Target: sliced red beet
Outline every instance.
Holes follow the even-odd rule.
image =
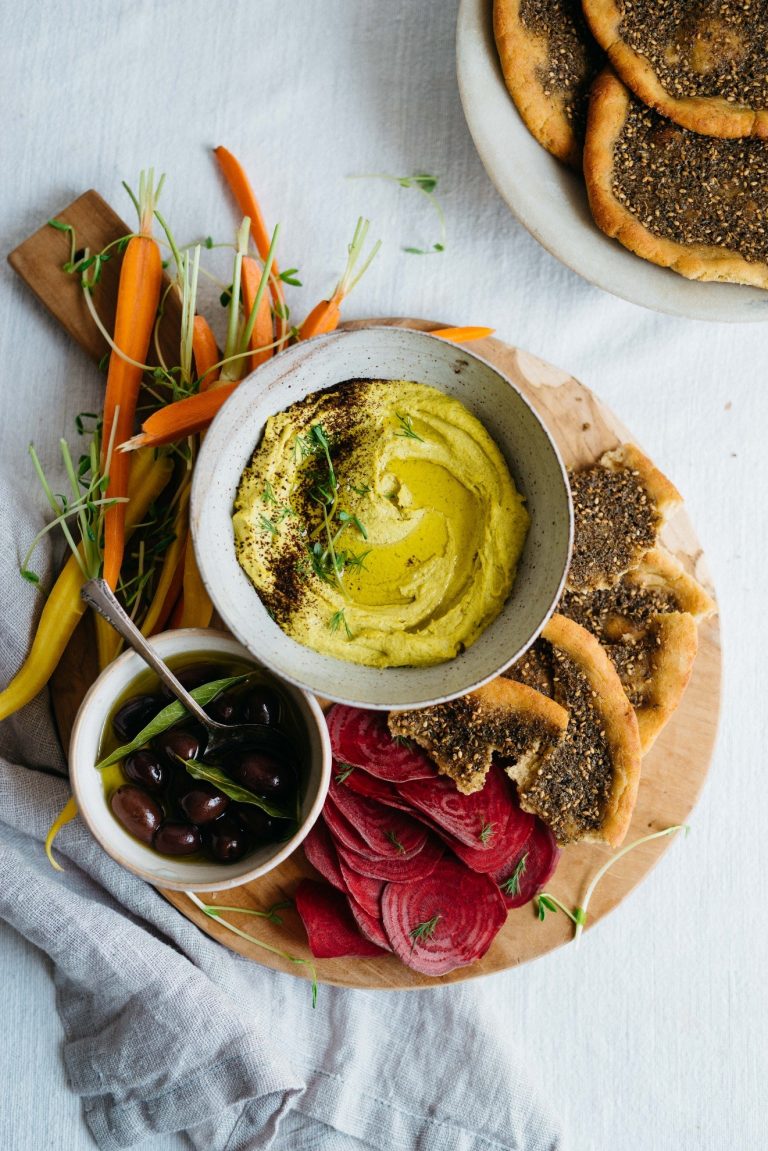
[[[499,829],[493,826],[482,842],[470,847],[452,837],[445,837],[446,842],[453,852],[468,866],[473,870],[493,874],[505,865],[507,861],[518,856],[532,834],[536,817],[522,811],[515,803],[511,809],[506,827]]]
[[[339,860],[360,875],[392,882],[406,882],[427,876],[437,865],[444,853],[443,845],[433,837],[429,835],[422,850],[410,859],[404,859],[400,856],[385,858],[371,858],[358,853],[339,842],[337,848]]]
[[[383,780],[369,774],[363,769],[334,763],[333,776],[338,785],[346,787],[356,794],[388,804],[394,807],[406,810],[412,810],[411,805],[401,797],[393,785]]]
[[[316,870],[337,889],[346,892],[347,888],[342,874],[333,840],[329,831],[321,816],[316,822],[304,840],[303,845],[305,856]]]
[[[361,854],[376,856],[359,832],[339,810],[329,794],[326,798],[323,808],[322,815],[330,832],[337,850],[341,845]]]
[[[431,821],[454,838],[472,848],[481,848],[489,828],[497,833],[505,828],[516,805],[506,776],[498,766],[493,766],[488,773],[482,789],[469,795],[458,792],[453,779],[435,774],[431,779],[397,783],[400,794]]]
[[[555,871],[561,853],[549,827],[536,818],[533,829],[527,844],[492,877],[499,886],[508,909],[519,907],[530,901],[549,879]]]
[[[386,713],[350,707],[345,705],[336,704],[325,714],[334,758],[342,763],[360,768],[379,778],[396,782],[415,779],[428,778],[434,774],[435,768],[426,755],[418,748],[394,739],[387,726]]]
[[[299,882],[294,895],[296,908],[307,932],[310,950],[315,958],[335,958],[345,956],[376,956],[382,954],[382,949],[361,934],[352,913],[346,896],[325,882],[304,879]]]
[[[344,786],[332,782],[329,791],[330,800],[376,854],[386,857],[393,855],[407,859],[418,853],[423,846],[427,836],[427,830],[422,823],[403,813],[376,801],[356,794]]]
[[[474,872],[458,861],[446,856],[429,876],[414,882],[387,884],[382,895],[382,917],[385,931],[394,951],[404,964],[423,974],[438,976],[480,959],[487,951],[506,919],[507,910],[499,888],[490,876]]]
[[[361,875],[357,872],[345,861],[339,860],[339,865],[345,886],[344,891],[361,907],[370,915],[376,918],[381,919],[381,895],[386,881]]]
[[[349,907],[362,935],[373,943],[388,951],[392,950],[380,919],[372,916],[351,897],[349,897]]]

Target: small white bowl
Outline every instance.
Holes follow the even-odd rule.
[[[320,814],[329,787],[331,770],[331,751],[325,719],[316,700],[302,691],[276,680],[276,685],[289,701],[304,729],[294,736],[304,754],[307,768],[299,829],[290,840],[261,848],[232,864],[174,859],[158,854],[125,831],[108,808],[100,771],[96,770],[103,730],[115,702],[148,667],[133,651],[127,651],[106,668],[91,687],[79,709],[72,732],[69,759],[71,781],[79,811],[93,835],[113,859],[152,884],[175,890],[214,891],[235,887],[260,877],[281,863],[298,847]],[[232,636],[208,629],[185,629],[165,632],[152,638],[151,643],[164,660],[186,655],[225,655],[261,666]]]
[[[205,585],[225,624],[244,646],[283,679],[334,700],[369,708],[398,709],[424,706],[457,697],[490,680],[519,657],[539,634],[559,599],[569,563],[572,538],[572,510],[567,476],[556,446],[539,417],[514,384],[484,360],[444,340],[410,329],[374,326],[325,335],[298,344],[263,365],[240,385],[213,421],[195,465],[191,499],[191,525],[198,564]],[[414,381],[431,386],[461,401],[484,425],[503,454],[517,487],[526,498],[531,522],[512,591],[501,613],[472,645],[454,659],[428,667],[372,668],[322,655],[298,643],[273,622],[236,558],[232,521],[234,499],[241,475],[262,435],[267,419],[309,394],[353,378]]]

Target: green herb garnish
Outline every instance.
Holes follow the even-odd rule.
[[[348,622],[346,618],[344,609],[340,609],[331,616],[328,626],[330,631],[336,633],[343,624],[348,640],[353,640],[353,634],[350,629]]]
[[[485,845],[493,837],[493,824],[489,823],[484,823],[479,833],[480,842]]]
[[[410,254],[425,255],[436,253],[441,253],[445,250],[446,236],[446,227],[444,211],[435,193],[438,183],[438,178],[428,173],[417,173],[407,176],[394,176],[387,173],[370,173],[350,178],[355,179],[379,179],[397,184],[401,188],[416,190],[428,200],[437,215],[440,227],[440,240],[427,249],[415,246],[404,247],[403,251]]]
[[[400,854],[405,854],[405,849],[401,842],[398,840],[395,832],[391,830],[386,832],[386,837],[392,844]]]
[[[518,862],[512,874],[501,885],[501,890],[506,894],[513,897],[520,894],[520,886],[522,878],[525,873],[527,863],[528,853],[527,851]]]
[[[420,442],[425,442],[422,437],[417,434],[414,429],[410,415],[399,413],[395,413],[402,428],[395,433],[396,436],[416,440]]]
[[[335,782],[338,784],[343,784],[355,769],[354,765],[342,764],[338,764],[340,770],[335,774]]]
[[[556,897],[550,893],[540,893],[537,898],[537,912],[539,920],[544,920],[547,911],[556,912],[559,908],[575,924],[574,941],[578,941],[587,922],[587,910],[596,886],[611,867],[628,852],[643,844],[669,835],[681,830],[688,834],[689,830],[688,825],[672,825],[660,831],[651,833],[627,845],[608,859],[597,872],[589,883],[581,906],[577,906],[571,911]]]
[[[417,942],[431,938],[434,934],[437,924],[442,917],[441,913],[436,913],[432,918],[417,925],[409,931],[409,935],[412,941],[412,949]]]

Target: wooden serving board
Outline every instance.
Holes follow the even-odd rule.
[[[699,634],[699,649],[691,681],[678,711],[645,758],[637,803],[626,842],[687,820],[704,783],[715,743],[721,688],[721,660],[717,617],[703,622]],[[569,468],[584,466],[632,436],[595,395],[568,374],[497,339],[491,338],[468,345],[514,381],[534,406],[553,435]],[[542,955],[572,939],[572,926],[562,913],[539,922],[530,904],[511,913],[484,960],[437,979],[421,976],[402,965],[396,958],[315,960],[320,982],[366,989],[413,989],[466,980],[510,968]],[[62,262],[60,234],[49,228],[50,237],[39,233],[13,254],[11,263],[61,322],[92,355],[100,355],[85,331],[75,296],[71,308],[62,304],[49,264]],[[649,872],[673,840],[667,837],[643,845],[623,858],[604,878],[591,901],[588,930],[617,906]],[[299,878],[317,875],[299,851],[263,879],[202,901],[263,911],[276,902],[290,899]],[[94,675],[86,657],[90,646],[86,623],[78,632],[54,682],[54,704],[62,736],[66,743],[76,707]],[[612,853],[599,844],[567,847],[548,888],[568,906],[579,904],[590,878]],[[164,896],[183,914],[220,943],[261,964],[307,978],[310,972],[241,939],[199,911],[184,893],[163,891]],[[299,958],[311,958],[299,917],[292,909],[282,912],[281,926],[250,916],[229,912],[231,922],[271,946]],[[684,510],[680,510],[663,532],[663,542],[712,593],[711,583],[696,534]],[[93,192],[75,203],[86,242],[95,251],[125,231],[125,226]],[[402,318],[375,321],[426,330],[442,325]],[[103,209],[95,217],[86,210],[92,195]],[[34,259],[23,250],[35,241]],[[365,321],[347,326],[364,327]]]

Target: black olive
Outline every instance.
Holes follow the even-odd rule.
[[[195,724],[195,728],[172,728],[156,737],[153,743],[154,748],[163,755],[171,762],[177,762],[178,758],[189,760],[197,758],[200,751],[204,744],[202,736],[202,729]]]
[[[193,854],[199,851],[202,845],[201,833],[192,823],[168,820],[160,825],[156,831],[152,842],[154,849],[165,855],[176,856],[183,856]]]
[[[122,705],[115,714],[112,721],[113,730],[116,737],[122,743],[130,743],[149,722],[162,710],[163,702],[156,695],[142,694],[131,698]]]
[[[230,693],[223,693],[206,706],[206,712],[214,721],[224,724],[236,724],[238,717],[238,701],[234,699]]]
[[[280,760],[268,753],[252,750],[243,750],[232,753],[224,767],[234,780],[263,798],[287,800],[296,791],[297,783],[295,770],[291,764]]]
[[[206,826],[204,842],[206,851],[211,857],[220,862],[235,862],[241,859],[252,846],[250,836],[245,827],[237,820],[226,813],[214,822]]]
[[[152,749],[146,748],[134,752],[125,759],[123,766],[124,775],[131,781],[145,787],[149,792],[160,792],[167,785],[169,774],[168,767]]]
[[[209,782],[192,780],[188,775],[189,786],[184,790],[177,793],[177,801],[180,808],[188,819],[196,825],[208,824],[222,815],[229,805],[230,801],[228,796]]]
[[[142,842],[150,843],[162,820],[162,811],[157,802],[142,788],[132,785],[123,785],[114,792],[110,799],[110,807],[117,819],[127,831]]]
[[[281,709],[280,696],[272,689],[264,685],[252,687],[243,698],[241,704],[240,717],[243,722],[264,725],[275,725],[279,722]]]

